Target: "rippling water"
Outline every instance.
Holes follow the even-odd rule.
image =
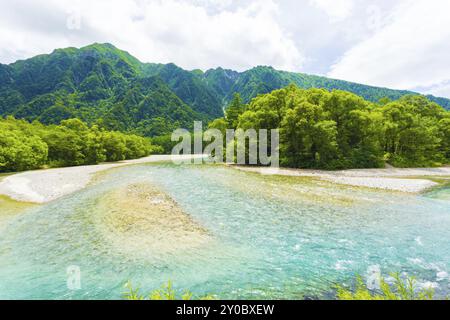
[[[400,272],[416,276],[420,284],[433,285],[439,297],[450,294],[450,189],[443,188],[421,196],[341,186],[305,178],[264,176],[219,166],[175,166],[170,163],[127,167],[111,170],[86,189],[48,204],[30,208],[3,221],[0,227],[0,298],[7,299],[25,298],[72,299],[120,299],[125,281],[130,280],[145,293],[171,279],[178,288],[187,288],[196,293],[213,293],[222,298],[331,298],[336,284],[352,285],[356,274],[365,275],[371,269],[379,267],[383,273]],[[147,235],[152,228],[109,229],[102,223],[105,199],[136,183],[153,186],[172,198],[178,209],[189,216],[188,232],[183,228],[182,245],[174,232]],[[111,211],[126,211],[137,226],[150,223],[141,216],[133,216],[136,207],[119,202],[109,202]],[[81,290],[72,291],[67,288],[67,268],[73,265],[81,269]],[[208,240],[189,246],[190,236],[199,230],[206,230]],[[167,219],[163,221],[178,231],[179,223]]]

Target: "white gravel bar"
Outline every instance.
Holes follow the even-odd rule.
[[[413,193],[419,193],[438,185],[437,183],[427,178],[431,177],[439,177],[450,178],[450,167],[430,168],[416,168],[412,169],[408,168],[366,169],[331,171],[295,169],[276,169],[265,167],[255,167],[233,166],[237,169],[249,172],[256,172],[262,174],[272,174],[286,176],[311,177],[316,178],[338,184],[372,188]]]
[[[91,180],[94,174],[109,169],[129,165],[175,160],[179,161],[195,158],[203,158],[203,155],[176,156],[166,155],[156,155],[138,159],[98,165],[58,168],[23,172],[8,176],[0,180],[0,195],[4,195],[18,201],[36,203],[46,203],[85,188]]]
[[[94,174],[109,169],[129,165],[175,160],[177,161],[195,158],[204,158],[205,155],[183,156],[159,155],[133,160],[89,166],[70,167],[31,171],[23,172],[8,176],[0,180],[0,195],[5,195],[18,201],[37,203],[46,203],[85,188],[91,180]],[[253,167],[231,166],[237,169],[250,172],[257,172],[263,174],[274,174],[288,176],[313,177],[339,184],[406,192],[411,193],[419,193],[439,184],[426,178],[428,177],[450,177],[450,167],[409,169],[399,169],[395,168],[383,169],[369,169],[333,171],[290,169],[275,169],[264,167]]]

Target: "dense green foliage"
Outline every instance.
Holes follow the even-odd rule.
[[[151,145],[148,139],[133,135],[128,135],[123,133],[103,130],[96,125],[89,127],[78,119],[63,120],[60,125],[54,125],[46,126],[36,121],[32,123],[22,120],[10,118],[0,120],[0,172],[19,171],[40,168],[44,166],[72,166],[94,164],[106,161],[117,161],[142,157],[154,152],[158,152],[158,148]]]
[[[376,102],[384,98],[395,100],[412,92],[372,87],[348,82],[303,74],[278,71],[270,67],[257,67],[241,73],[220,68],[204,71],[187,71],[172,64],[156,64],[142,63],[126,52],[120,50],[109,44],[94,44],[80,49],[73,48],[59,49],[48,55],[42,55],[8,65],[0,65],[0,116],[13,115],[14,117],[31,121],[37,120],[45,124],[58,124],[64,119],[78,118],[90,125],[96,124],[100,127],[109,130],[117,130],[145,135],[150,137],[169,134],[174,128],[183,127],[190,129],[194,120],[208,121],[223,116],[223,106],[232,102],[235,93],[239,93],[244,103],[250,102],[252,98],[284,87],[292,83],[301,88],[319,88],[344,90],[358,94],[369,101]],[[450,108],[450,99],[429,97],[446,108]]]
[[[146,76],[157,76],[161,78],[179,98],[194,110],[210,118],[223,115],[222,106],[222,97],[209,86],[204,80],[202,72],[189,72],[171,63],[166,65],[152,65],[147,64],[144,68]]]
[[[230,106],[225,118],[216,120],[209,125],[223,131],[224,126],[246,129],[280,129],[280,160],[282,166],[301,168],[341,169],[346,168],[376,168],[384,166],[385,161],[399,167],[424,166],[434,166],[449,162],[450,131],[450,112],[422,96],[412,95],[403,97],[396,101],[375,104],[351,93],[337,90],[330,92],[324,89],[301,89],[293,85],[253,99],[247,107],[241,107],[238,95]]]
[[[337,299],[340,300],[433,300],[434,296],[434,291],[431,289],[421,289],[417,288],[416,280],[412,277],[407,277],[406,279],[402,279],[399,274],[391,274],[394,281],[393,285],[389,285],[384,278],[380,278],[380,290],[375,292],[368,289],[362,278],[358,276],[357,281],[356,288],[353,292],[343,287],[339,286],[337,292]]]
[[[187,290],[182,291],[178,291],[174,289],[171,280],[168,283],[164,285],[159,289],[153,291],[146,296],[142,295],[139,288],[135,289],[129,281],[125,285],[126,290],[123,294],[124,299],[129,300],[214,300],[214,296],[210,295],[203,296],[197,297],[191,292]]]
[[[239,122],[239,117],[245,110],[245,106],[242,101],[240,94],[236,93],[233,99],[230,104],[227,108],[225,112],[225,117],[227,121],[227,127],[230,128],[235,128],[238,126]]]

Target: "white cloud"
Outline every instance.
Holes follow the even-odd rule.
[[[145,62],[175,63],[187,69],[207,69],[219,66],[240,70],[247,69],[257,65],[271,65],[279,69],[327,75],[351,81],[395,88],[417,90],[438,95],[450,96],[449,82],[450,78],[450,20],[447,16],[450,8],[450,1],[442,0],[208,0],[20,0],[11,1],[0,0],[2,4],[0,12],[0,63],[6,63],[69,46],[79,47],[96,42],[109,42],[129,52]],[[76,28],[79,20],[81,29]]]
[[[423,89],[419,89],[419,91],[428,93],[436,96],[443,97],[450,97],[450,80],[444,82],[443,83],[434,85],[431,87]]]
[[[379,86],[383,86],[401,89],[412,89],[420,87],[429,87],[428,92],[432,92],[433,88],[437,88],[450,79],[450,65],[449,61],[450,43],[450,20],[447,15],[450,10],[450,2],[446,0],[436,0],[432,1],[422,0],[401,0],[389,18],[389,23],[384,26],[372,36],[349,49],[340,60],[331,69],[328,75],[332,77]],[[444,93],[448,91],[448,84],[443,89],[434,91]]]
[[[341,21],[347,18],[351,15],[354,5],[354,0],[309,0],[311,4],[324,11],[329,17],[332,22],[336,22]]]
[[[210,0],[193,0],[189,1],[171,0],[99,0],[95,1],[43,0],[33,1],[34,12],[19,12],[27,1],[20,0],[10,4],[3,4],[11,8],[0,14],[0,58],[2,62],[11,62],[18,57],[23,58],[44,52],[49,52],[58,47],[87,45],[92,42],[110,42],[122,49],[127,50],[145,62],[173,62],[183,67],[207,69],[216,65],[241,70],[257,65],[272,65],[278,68],[292,70],[300,70],[304,60],[302,54],[293,41],[277,22],[278,7],[273,0],[258,1],[227,9],[232,4],[231,0],[220,0],[220,10],[212,12],[206,7],[211,6]],[[81,30],[75,28],[78,14],[81,19]],[[28,21],[30,17],[37,21],[33,23]],[[48,17],[41,21],[39,17]],[[8,18],[12,13],[15,18]],[[67,29],[67,19],[70,21]]]

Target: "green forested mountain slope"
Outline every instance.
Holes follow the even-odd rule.
[[[188,105],[183,102],[169,87],[161,78],[154,76],[145,78],[138,78],[127,85],[126,90],[118,95],[113,105],[104,115],[101,120],[101,124],[108,128],[113,128],[122,131],[127,131],[130,127],[143,135],[150,136],[160,135],[172,131],[177,128],[182,127],[188,127],[192,126],[194,120],[208,120],[208,116],[204,114],[196,112]]]
[[[209,87],[213,89],[222,99],[222,101],[226,100],[227,101],[231,100],[229,98],[233,91],[233,88],[238,80],[240,79],[241,75],[240,73],[232,70],[228,70],[220,68],[215,69],[211,69],[200,75]]]
[[[147,76],[159,76],[173,91],[179,98],[189,105],[196,111],[205,114],[214,118],[223,115],[222,106],[222,102],[220,96],[213,90],[194,72],[186,71],[172,63],[164,65],[152,65],[144,66],[144,74]]]
[[[157,65],[143,64],[127,53],[107,44],[95,44],[79,49],[72,48],[55,50],[51,55],[42,55],[8,65],[0,65],[0,115],[12,115],[29,121],[38,120],[46,124],[58,124],[61,120],[77,117],[90,123],[100,123],[111,129],[130,131],[140,131],[143,127],[150,134],[158,134],[162,131],[171,131],[173,127],[184,126],[191,126],[194,120],[209,120],[222,115],[222,105],[213,90],[206,89],[206,84],[194,75],[173,65]]]
[[[411,91],[401,90],[396,90],[365,85],[313,75],[281,71],[276,70],[271,67],[260,66],[239,74],[232,78],[236,79],[224,97],[227,102],[231,101],[235,92],[240,93],[245,103],[248,102],[259,94],[265,94],[284,87],[292,83],[303,89],[316,88],[323,88],[329,90],[342,90],[354,93],[372,102],[377,102],[383,98],[388,98],[391,100],[396,100],[403,96],[417,93]],[[218,86],[212,82],[216,79],[224,78],[227,71],[219,68],[220,69],[209,70],[206,74],[206,78],[211,82],[213,86]],[[431,96],[427,96],[430,100],[439,104],[445,108],[450,110],[450,99]],[[214,74],[214,78],[210,77],[209,74]]]
[[[75,48],[57,49],[52,54],[38,56],[8,65],[0,64],[0,116],[11,115],[31,121],[38,120],[46,124],[59,124],[61,120],[77,117],[91,124],[99,124],[108,129],[136,132],[150,136],[164,134],[179,126],[190,127],[195,119],[208,121],[223,115],[223,108],[229,103],[236,92],[240,93],[245,103],[258,95],[267,93],[293,83],[302,88],[318,88],[346,90],[359,95],[370,101],[377,101],[382,98],[397,99],[412,92],[373,87],[315,76],[281,71],[268,67],[257,67],[241,73],[220,68],[205,71],[188,71],[171,64],[159,64],[143,63],[126,52],[120,50],[109,44],[94,44],[80,49]],[[428,97],[445,108],[450,109],[450,99]]]

